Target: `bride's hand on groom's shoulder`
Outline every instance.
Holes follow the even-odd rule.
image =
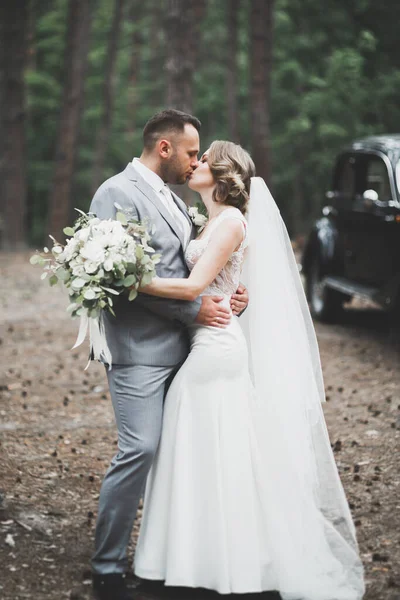
[[[235,294],[232,295],[231,300],[231,305],[232,313],[237,316],[239,315],[247,308],[249,301],[248,291],[243,284],[240,284]]]
[[[219,328],[225,328],[230,322],[231,318],[231,314],[230,310],[221,304],[224,296],[201,296],[202,303],[199,312],[195,321],[197,324],[216,327]]]

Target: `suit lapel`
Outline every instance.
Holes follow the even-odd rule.
[[[183,248],[184,246],[184,242],[183,233],[180,229],[175,219],[171,215],[153,189],[141,176],[135,169],[133,165],[130,162],[125,169],[125,173],[139,191],[146,196],[149,201],[155,206],[161,215],[171,228],[180,241]]]

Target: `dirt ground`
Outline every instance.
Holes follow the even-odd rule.
[[[103,367],[93,363],[86,372],[87,345],[71,351],[78,325],[66,315],[66,295],[40,281],[40,269],[28,265],[29,254],[0,255],[0,546],[0,600],[21,600],[27,598],[84,600],[90,598],[90,561],[100,483],[116,447],[116,433]],[[400,343],[396,343],[388,317],[374,308],[352,305],[340,325],[317,325],[328,402],[324,409],[337,463],[355,521],[367,582],[366,600],[400,600],[400,508],[398,464],[400,429]],[[135,525],[131,549],[132,553],[139,526]],[[189,600],[195,595],[188,589],[182,596]],[[203,598],[216,597],[205,592]]]

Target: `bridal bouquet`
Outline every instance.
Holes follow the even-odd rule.
[[[155,266],[161,258],[149,244],[151,237],[146,225],[127,218],[117,204],[116,220],[101,220],[92,214],[88,214],[76,209],[80,215],[72,227],[65,227],[64,232],[68,238],[64,246],[51,236],[53,243],[51,250],[44,248],[44,254],[38,252],[30,258],[31,264],[38,264],[44,268],[41,279],[47,278],[52,286],[60,281],[69,289],[70,303],[67,309],[73,317],[80,316],[80,326],[75,348],[81,344],[89,330],[91,355],[95,359],[103,358],[108,364],[112,364],[111,358],[104,332],[103,311],[108,311],[115,316],[113,306],[115,297],[125,293],[130,301],[136,298],[139,287],[149,284],[155,275]]]

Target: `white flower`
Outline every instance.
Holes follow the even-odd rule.
[[[111,271],[113,268],[113,260],[109,258],[107,258],[104,262],[103,267],[106,272]]]
[[[75,241],[79,241],[85,243],[86,243],[90,235],[91,231],[90,227],[86,227],[80,230],[79,230],[75,233],[74,238],[69,239],[67,243],[70,242]]]
[[[96,272],[98,268],[99,265],[95,262],[94,261],[86,260],[84,264],[84,271],[89,274],[92,274]]]
[[[72,267],[72,275],[77,277],[81,277],[85,272],[84,266],[80,264],[78,264]],[[71,269],[71,264],[70,267]]]
[[[66,261],[70,261],[73,256],[78,250],[79,244],[78,240],[74,237],[68,239],[63,252],[63,259]]]
[[[100,221],[96,226],[92,228],[94,238],[103,248],[112,247],[120,247],[128,237],[124,228],[120,222],[112,220],[106,220],[104,221]]]
[[[98,240],[93,239],[88,241],[80,251],[80,255],[90,261],[98,265],[105,260],[105,255],[104,250],[102,246]]]
[[[199,211],[197,207],[188,207],[188,213],[194,225],[199,228],[200,232],[205,226],[208,220],[206,216],[202,215]]]

